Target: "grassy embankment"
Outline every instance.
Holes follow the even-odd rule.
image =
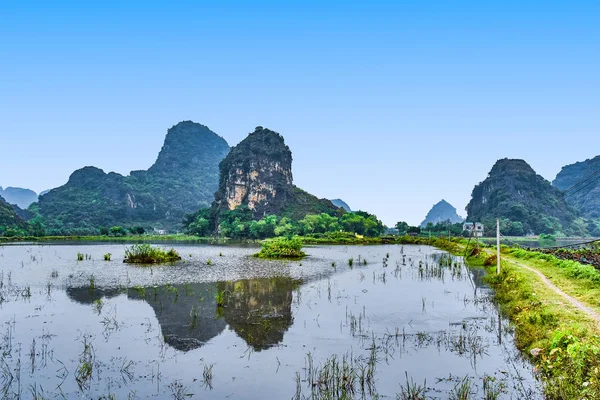
[[[482,248],[480,252],[474,251],[471,243],[468,248],[465,239],[432,239],[429,243],[428,239],[404,237],[403,243],[430,244],[460,255],[469,253],[468,261],[470,265],[484,267],[488,273],[486,280],[495,290],[495,299],[503,314],[509,317],[515,329],[516,343],[525,356],[531,359],[544,383],[546,396],[550,399],[600,399],[600,339],[597,322],[567,302],[564,298],[542,283],[536,274],[515,264],[527,265],[541,272],[565,293],[579,300],[596,312],[600,312],[600,273],[593,267],[559,259],[550,255],[501,246],[502,268],[500,276],[496,274],[495,247]]]

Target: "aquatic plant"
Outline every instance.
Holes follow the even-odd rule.
[[[215,296],[215,301],[218,307],[222,307],[224,304],[225,299],[223,291],[219,291]]]
[[[206,365],[204,366],[203,375],[203,382],[205,386],[206,387],[212,389],[212,385],[213,373],[212,371],[214,364],[209,364],[211,365]]]
[[[355,259],[351,258],[348,260],[348,264],[351,268],[353,266],[354,260]]]
[[[212,264],[212,262],[209,258],[206,263],[206,265],[211,266]]]
[[[401,392],[397,396],[397,400],[425,400],[426,396],[427,388],[426,381],[424,381],[423,385],[416,384],[412,378],[412,376],[409,381],[408,373],[405,371],[406,379],[406,386],[401,385]]]
[[[449,400],[469,400],[471,397],[471,381],[469,377],[465,376],[461,381],[456,384],[452,390],[449,395]]]
[[[280,237],[265,241],[262,246],[261,251],[254,256],[261,258],[301,258],[307,255],[301,250],[303,246],[302,240],[297,237],[289,238]]]
[[[181,260],[180,255],[173,249],[166,251],[160,248],[154,247],[148,244],[136,244],[125,250],[125,256],[124,263],[131,263],[148,264],[159,263],[166,263]]]
[[[107,261],[111,261],[111,253],[108,253],[104,255],[104,260]]]
[[[83,253],[79,253],[78,251],[77,256],[77,260],[79,261],[83,261],[84,259],[84,255]]]

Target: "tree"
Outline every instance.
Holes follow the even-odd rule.
[[[114,226],[109,229],[109,236],[118,237],[126,236],[127,232],[123,227],[119,226]]]
[[[409,224],[407,222],[401,221],[396,223],[395,227],[398,231],[399,234],[402,235],[407,233],[409,228]]]

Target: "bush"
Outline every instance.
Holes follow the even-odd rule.
[[[271,239],[264,242],[259,253],[254,256],[261,258],[301,258],[307,255],[302,251],[303,243],[301,239],[297,237],[290,238],[290,239],[281,237],[279,238]]]
[[[127,263],[133,263],[148,264],[172,262],[181,260],[180,255],[173,249],[166,251],[162,249],[154,247],[148,244],[136,244],[126,250],[124,262]]]

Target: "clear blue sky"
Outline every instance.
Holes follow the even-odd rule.
[[[600,2],[509,1],[493,2],[470,1],[280,2],[183,1],[171,2],[97,2],[31,1],[0,4],[0,186],[24,186],[39,191],[64,184],[73,171],[88,164],[125,174],[152,165],[168,128],[179,121],[189,119],[205,124],[234,146],[259,124],[282,133],[293,152],[295,184],[321,197],[345,199],[351,207],[377,213],[389,226],[400,220],[418,224],[432,205],[444,197],[463,214],[474,185],[484,179],[497,158],[524,158],[543,176],[551,181],[563,165],[600,155]]]

